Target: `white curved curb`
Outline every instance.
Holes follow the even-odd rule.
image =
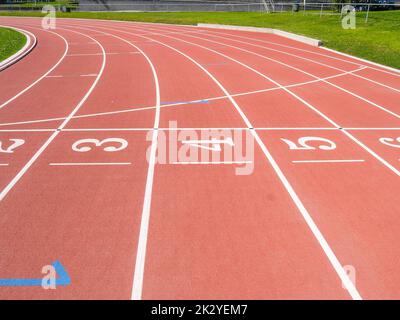
[[[315,39],[303,36],[276,29],[268,28],[252,27],[240,26],[226,25],[212,24],[208,24],[198,23],[197,25],[198,27],[213,28],[221,29],[238,30],[245,31],[260,32],[265,33],[274,34],[300,42],[317,47],[322,45],[322,41]]]
[[[0,71],[2,71],[15,63],[24,57],[33,50],[37,43],[37,39],[35,35],[28,31],[13,27],[0,25],[2,26],[1,27],[12,29],[24,34],[27,40],[24,46],[19,51],[8,58],[1,62],[0,63]]]

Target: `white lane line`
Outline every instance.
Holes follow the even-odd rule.
[[[117,165],[115,166],[126,165],[130,165],[133,163],[129,162],[86,162],[76,163],[71,162],[67,163],[49,163],[50,166],[112,166]]]
[[[103,54],[99,53],[79,53],[75,54],[67,54],[68,57],[72,57],[87,56],[100,56]],[[115,55],[132,54],[140,54],[140,52],[136,52],[136,51],[134,52],[114,52],[106,53],[106,55]]]
[[[78,45],[91,44],[96,44],[96,42],[70,42],[69,44],[70,46],[74,45]]]
[[[394,172],[396,175],[400,176],[400,171],[359,140],[341,126],[318,109],[312,105],[295,93],[290,90],[291,89],[286,88],[276,81],[257,70],[244,63],[237,60],[231,57],[220,52],[204,46],[199,44],[173,37],[164,35],[163,37],[171,38],[179,41],[193,45],[222,56],[241,65],[280,87],[289,94],[306,106],[315,112],[331,124],[342,132],[357,144],[380,162],[390,170]],[[239,50],[251,53],[253,52],[243,49]],[[205,39],[199,38],[200,40],[211,41]],[[291,69],[297,69],[293,67],[289,66]],[[225,46],[234,47],[234,46],[225,45]],[[265,58],[270,60],[269,58],[265,57]],[[157,33],[154,34],[157,35]]]
[[[172,164],[177,165],[218,165],[225,164],[229,165],[234,164],[245,164],[254,163],[251,161],[179,161],[177,162],[172,162]]]
[[[87,118],[127,113],[133,112],[146,111],[156,109],[156,106],[150,106],[148,107],[142,107],[125,109],[106,112],[89,114],[74,116],[73,119]],[[160,108],[176,107],[183,106],[190,104],[192,105],[196,103],[200,102],[204,100],[213,101],[222,100],[228,98],[225,96],[217,96],[219,97],[214,97],[203,99],[192,100],[187,102],[170,103],[170,104],[161,105]],[[0,123],[0,126],[7,126],[24,124],[39,123],[56,121],[65,119],[65,117],[61,117],[57,118],[52,118],[33,120],[27,121],[23,121],[8,123]],[[237,97],[250,95],[272,91],[277,90],[282,90],[281,86],[270,88],[264,89],[233,94],[232,93],[232,97]],[[289,88],[302,86],[313,83],[319,82],[321,80],[311,80],[309,81],[285,86],[283,87]],[[345,75],[351,73],[358,71],[359,69],[354,70],[320,79],[328,79],[340,77]]]
[[[94,81],[92,85],[78,104],[70,114],[58,128],[46,141],[37,151],[12,180],[0,193],[0,202],[4,199],[9,192],[23,176],[33,164],[46,149],[68,123],[71,119],[79,110],[85,102],[95,88],[100,78],[103,73],[106,63],[106,58],[105,51],[101,44],[95,40],[84,34],[79,32],[59,27],[57,28],[80,34],[89,38],[97,42],[98,45],[104,54],[102,63],[98,77]]]
[[[339,160],[330,159],[332,160],[295,160],[291,162],[294,163],[354,163],[365,162],[365,160],[361,159],[357,159],[351,160],[353,159],[345,160],[337,159]]]
[[[361,300],[362,299],[358,291],[339,261],[331,248],[317,226],[288,180],[258,134],[255,130],[250,130],[250,131],[279,178],[299,210],[305,221],[322,248],[343,284],[353,299]],[[240,115],[248,128],[253,128],[253,126],[248,119],[239,106],[222,84],[206,69],[200,64],[192,58],[179,50],[160,41],[152,39],[162,45],[169,48],[185,57],[196,65],[208,75],[228,97],[237,111]],[[122,30],[107,28],[106,29],[114,30],[118,32]],[[275,84],[280,85],[276,81]],[[127,32],[127,33],[134,34],[134,33]],[[140,36],[146,38],[148,37]]]
[[[339,130],[339,128],[331,127],[258,127],[253,129],[263,131],[276,131],[283,130],[281,131],[290,130]]]
[[[9,164],[5,163],[0,163],[0,166],[9,166]]]
[[[365,127],[346,127],[345,130],[374,130],[372,131],[381,130],[400,130],[400,128],[398,127],[369,127],[371,128]]]
[[[58,129],[0,129],[0,132],[49,132],[57,130]]]
[[[347,128],[325,127],[273,127],[269,128],[265,127],[248,128],[246,127],[215,127],[211,128],[201,127],[192,128],[186,127],[181,127],[165,128],[161,127],[157,129],[157,130],[164,131],[177,131],[194,130],[203,131],[216,130],[245,130],[268,131],[336,131],[344,130],[357,131],[389,131],[391,130],[396,131],[400,130],[398,127],[382,128]],[[155,128],[141,128],[136,128],[70,128],[60,129],[60,131],[69,132],[79,132],[102,131],[146,131],[155,130]],[[58,130],[57,128],[51,129],[52,128],[36,129],[0,129],[0,132],[50,132]]]
[[[96,74],[82,74],[80,75],[50,75],[45,77],[48,78],[63,78],[80,77],[95,77],[98,75]]]
[[[149,224],[150,218],[151,201],[154,177],[154,173],[156,160],[156,154],[158,146],[158,130],[153,130],[149,164],[146,182],[144,201],[141,220],[140,230],[137,250],[131,299],[136,300],[140,300],[142,297],[145,262],[147,246]],[[153,64],[149,57],[139,48],[132,44],[131,45],[136,47],[143,55],[149,64],[152,72],[156,90],[156,109],[154,123],[154,128],[158,128],[160,120],[160,105],[161,103],[159,82],[157,73]],[[115,36],[120,39],[123,40],[122,38]]]
[[[22,90],[17,94],[0,105],[0,110],[10,103],[29,90],[43,79],[48,75],[62,62],[66,55],[69,49],[69,45],[66,39],[62,36],[52,31],[46,31],[58,36],[59,37],[64,41],[65,45],[65,50],[63,54],[59,60],[45,73],[40,77],[24,89]]]

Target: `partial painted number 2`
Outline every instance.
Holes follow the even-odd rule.
[[[107,152],[115,152],[120,151],[124,149],[128,146],[128,142],[125,140],[121,138],[108,138],[103,140],[93,139],[82,139],[75,142],[72,146],[72,150],[78,152],[87,152],[92,150],[93,146],[96,147],[103,147],[103,150]],[[109,145],[107,146],[104,145]]]
[[[0,141],[0,153],[13,153],[15,149],[24,144],[25,142],[25,140],[21,139],[8,139],[10,140],[8,141],[12,143],[5,143],[3,145],[3,141]]]
[[[400,148],[400,137],[394,138],[396,139],[383,137],[379,139],[380,142],[391,147],[398,148]]]
[[[295,142],[288,139],[281,138],[281,140],[288,144],[290,150],[315,150],[318,148],[322,150],[332,150],[336,149],[336,144],[330,140],[326,139],[327,138],[315,137],[301,137]],[[317,147],[311,145],[312,142],[315,146],[316,144],[314,143],[318,143]]]

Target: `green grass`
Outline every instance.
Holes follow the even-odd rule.
[[[130,21],[155,22],[179,24],[214,23],[245,26],[268,27],[275,28],[323,40],[325,46],[334,49],[353,55],[400,69],[400,10],[398,11],[390,11],[370,12],[368,23],[365,23],[365,13],[357,13],[357,28],[353,30],[346,30],[342,29],[339,15],[323,15],[308,13],[277,13],[273,14],[238,12],[171,12],[165,13],[147,12],[84,12],[58,13],[58,17],[101,19],[108,19]],[[0,15],[11,15],[40,16],[40,12],[24,12],[10,13],[0,12]]]
[[[25,45],[26,41],[26,37],[22,34],[13,30],[5,28],[0,28],[0,61],[2,61],[18,51],[19,50]]]

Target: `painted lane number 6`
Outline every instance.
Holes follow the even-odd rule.
[[[104,145],[105,144],[114,143],[112,144],[117,144],[117,146],[108,146],[103,148],[104,151],[109,152],[115,152],[120,151],[124,149],[128,146],[128,142],[125,140],[121,138],[108,138],[103,140],[93,139],[82,139],[75,142],[72,146],[72,150],[78,152],[87,152],[92,150],[92,147],[88,145],[92,145],[96,147],[100,147]]]
[[[281,138],[281,140],[288,144],[291,151],[292,150],[314,150],[318,148],[322,150],[332,150],[336,149],[336,144],[333,142],[327,139],[319,137],[302,137],[297,140],[297,143],[287,139]],[[311,146],[309,143],[311,142],[319,142],[319,144],[317,147]]]

